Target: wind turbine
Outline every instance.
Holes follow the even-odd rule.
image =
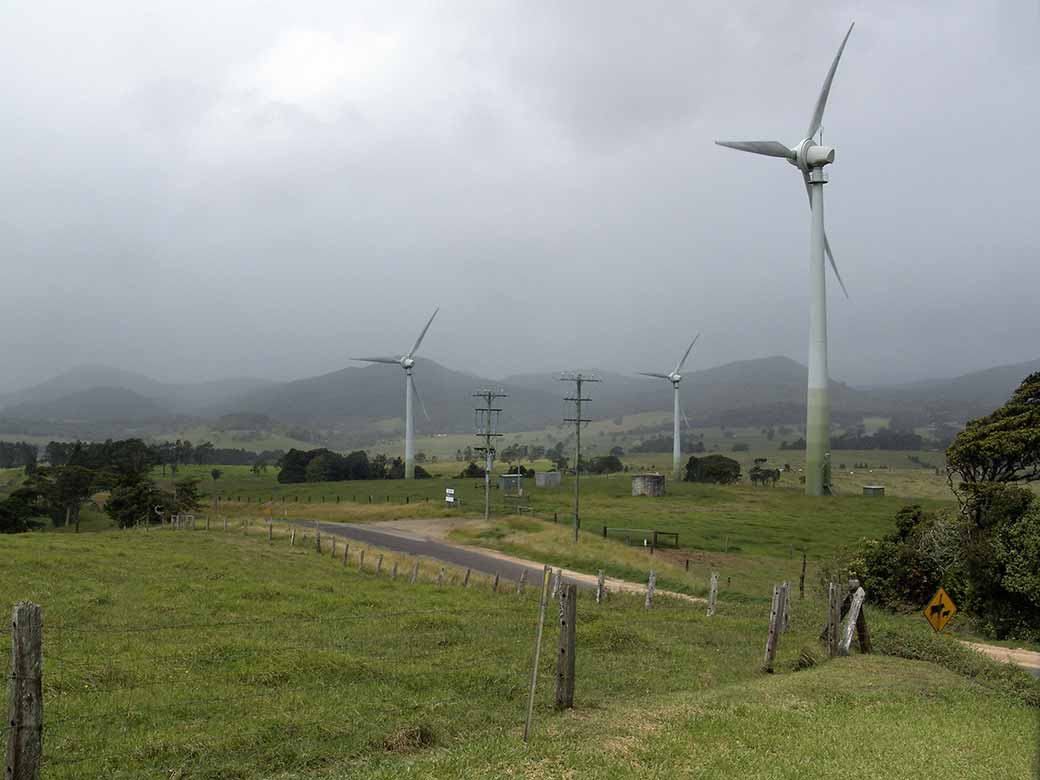
[[[672,383],[673,389],[673,474],[676,480],[681,477],[681,449],[680,416],[685,420],[685,413],[681,411],[679,396],[679,388],[682,378],[681,371],[693,347],[699,338],[699,332],[691,342],[685,353],[672,371],[666,374],[647,372],[636,372],[642,375],[667,380]]]
[[[811,210],[810,253],[810,306],[806,438],[806,494],[812,496],[829,495],[829,382],[827,337],[825,253],[846,297],[847,291],[839,273],[824,228],[823,186],[827,180],[824,167],[834,161],[835,149],[824,145],[816,143],[815,136],[821,128],[824,111],[838,64],[854,24],[849,28],[827,73],[804,138],[793,149],[775,141],[715,141],[718,145],[762,155],[783,158],[801,171]]]
[[[411,350],[403,356],[397,357],[375,357],[351,358],[354,360],[372,363],[395,364],[399,365],[405,370],[405,438],[404,447],[405,479],[414,479],[414,451],[415,447],[414,438],[413,394],[419,403],[427,420],[429,416],[422,400],[417,391],[413,377],[414,357],[439,310],[439,306],[430,317]]]

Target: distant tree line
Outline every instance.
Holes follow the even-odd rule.
[[[860,428],[845,433],[838,437],[831,437],[831,450],[920,450],[924,448],[924,441],[921,436],[911,431],[883,428],[871,435],[866,435],[864,431]]]
[[[644,440],[639,444],[630,448],[630,452],[637,453],[665,453],[672,452],[673,446],[673,437],[663,435]],[[706,451],[704,445],[700,438],[689,436],[681,436],[681,445],[683,452],[694,453],[702,453]]]
[[[218,448],[208,441],[194,446],[190,440],[178,439],[176,441],[151,444],[143,444],[149,451],[154,466],[161,466],[164,474],[168,467],[175,475],[180,465],[238,465],[275,464],[285,453],[280,450],[266,451],[258,453],[242,449]],[[102,463],[108,459],[110,451],[124,449],[126,441],[141,441],[137,439],[115,441],[109,440],[102,442],[49,442],[44,451],[45,459],[51,466],[61,466],[75,462]]]
[[[389,459],[386,455],[378,454],[370,458],[365,451],[359,450],[343,455],[324,448],[306,451],[293,448],[280,459],[279,483],[297,483],[354,480],[403,479],[405,474],[404,461],[400,458]],[[415,465],[415,478],[429,478],[429,473],[420,466]]]
[[[36,445],[26,442],[0,442],[0,468],[23,468],[35,464],[37,460],[38,449]]]

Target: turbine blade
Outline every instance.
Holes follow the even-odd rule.
[[[715,140],[717,145],[767,156],[778,157],[792,160],[796,159],[796,152],[783,144],[775,141],[721,141]]]
[[[424,403],[419,393],[418,388],[413,375],[412,378],[412,389],[415,396],[416,400],[418,400],[424,416],[427,421],[431,421],[427,411]]]
[[[848,293],[837,266],[832,252],[826,232],[824,232],[824,242],[825,250],[829,260],[832,269],[840,285],[846,299],[848,299]]]
[[[815,136],[821,125],[829,94],[839,61],[855,23],[853,22],[850,26],[837,52],[828,72],[816,104],[805,138],[811,139]]]
[[[659,373],[647,372],[635,372],[641,375],[656,378],[667,379],[671,378],[667,375]]]
[[[393,364],[400,365],[400,358],[390,357],[357,357],[350,360],[353,360],[363,362]]]
[[[428,330],[439,310],[439,306],[431,316],[418,338],[410,352],[405,357],[412,357],[417,352]]]
[[[838,270],[829,242],[826,232],[824,232],[824,247],[832,269],[847,300],[848,294],[847,289]],[[811,209],[811,185],[809,181],[808,174],[804,172],[803,178]]]
[[[700,334],[699,332],[691,342],[684,355],[680,361],[676,366],[675,373],[679,373],[683,367],[693,347],[699,338]]]
[[[688,431],[691,427],[688,419],[684,409],[680,408],[683,420]]]

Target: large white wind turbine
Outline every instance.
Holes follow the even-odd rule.
[[[405,434],[404,451],[405,479],[414,479],[414,454],[415,446],[414,439],[413,394],[419,402],[425,417],[429,419],[425,406],[417,391],[413,376],[414,358],[428,330],[439,310],[438,307],[430,317],[411,350],[403,356],[397,357],[374,357],[352,358],[359,361],[374,363],[396,364],[401,366],[405,372]]]
[[[691,342],[683,356],[670,373],[666,374],[647,372],[637,372],[645,376],[664,379],[670,381],[673,387],[673,474],[676,479],[681,479],[681,442],[680,417],[686,417],[680,406],[679,389],[682,378],[681,372],[690,353],[700,334],[698,333]]]
[[[846,297],[847,292],[839,274],[824,228],[823,184],[827,182],[824,167],[834,161],[835,149],[816,143],[815,136],[820,129],[831,86],[841,56],[854,25],[849,28],[828,71],[803,140],[791,149],[776,141],[715,141],[720,145],[757,154],[786,159],[801,171],[811,210],[810,261],[810,340],[807,397],[806,448],[806,495],[817,496],[829,493],[829,381],[827,339],[825,253]]]

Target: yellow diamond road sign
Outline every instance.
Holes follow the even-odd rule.
[[[923,614],[936,632],[942,631],[945,626],[957,611],[957,607],[944,589],[940,587],[924,609]]]

